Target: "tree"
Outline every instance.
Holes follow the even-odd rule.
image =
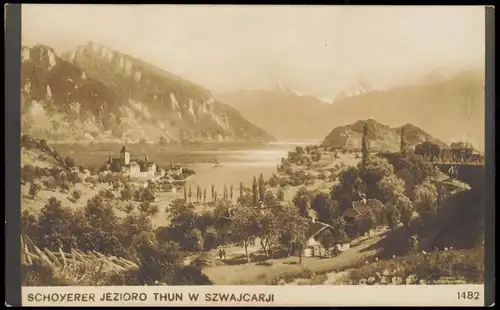
[[[30,236],[36,240],[36,238],[38,234],[38,222],[36,216],[32,214],[29,210],[23,210],[21,216],[21,231],[29,236]]]
[[[76,189],[72,191],[72,197],[75,202],[77,201],[81,198],[82,194],[82,192],[80,190]]]
[[[436,218],[438,210],[438,193],[436,188],[433,184],[428,181],[416,186],[415,191],[415,208],[421,219],[425,225],[429,225],[433,223]]]
[[[276,197],[272,191],[268,190],[267,192],[266,190],[265,198],[264,202],[266,206],[274,206],[278,204],[277,198]]]
[[[199,252],[203,250],[204,244],[204,240],[202,232],[199,229],[195,228],[188,232],[183,241],[183,249],[190,252]]]
[[[316,162],[320,161],[321,159],[321,153],[317,151],[316,151],[312,153],[311,156],[312,160]]]
[[[407,152],[404,156],[395,153],[391,154],[385,154],[383,155],[394,167],[397,176],[406,182],[406,195],[412,200],[414,200],[414,190],[416,185],[420,184],[426,179],[435,175],[436,171],[431,163],[427,162],[421,155],[418,155],[413,152]]]
[[[212,201],[215,201],[216,199],[215,191],[215,187],[212,183],[211,188],[211,195]]]
[[[187,204],[188,201],[187,196],[188,195],[187,190],[187,186],[185,182],[184,187],[184,192],[183,190],[184,196],[184,200]]]
[[[279,215],[280,221],[280,232],[281,236],[280,241],[282,245],[287,245],[289,249],[289,255],[295,252],[298,252],[299,259],[299,263],[302,264],[303,249],[307,241],[306,233],[308,226],[308,220],[299,214],[299,210],[293,205],[290,204],[283,207],[281,214]]]
[[[133,204],[131,203],[130,203],[126,205],[124,209],[125,213],[130,214],[135,208]]]
[[[229,197],[227,196],[229,196],[228,191],[226,184],[224,184],[223,191],[223,198],[226,202],[227,201]]]
[[[230,200],[233,201],[233,196],[234,194],[233,189],[233,185],[230,185]]]
[[[53,251],[59,250],[61,248],[68,251],[76,241],[75,237],[72,233],[71,227],[73,220],[73,213],[71,209],[62,205],[61,201],[52,196],[40,212],[38,223],[38,236],[40,241],[39,245],[43,248],[45,247]]]
[[[299,188],[294,196],[292,201],[298,210],[299,214],[305,218],[308,214],[310,203],[314,197],[314,195],[305,187],[303,186]]]
[[[88,200],[87,204],[83,210],[85,216],[90,224],[94,228],[99,229],[105,232],[111,232],[115,231],[118,219],[111,204],[103,199],[102,195],[97,195],[92,198]]]
[[[190,186],[189,189],[189,194],[188,192],[189,199],[189,203],[193,202],[192,201],[192,191]]]
[[[377,182],[379,182],[383,177],[388,176],[394,173],[394,168],[387,159],[377,156],[368,156],[359,168],[361,172],[361,177],[363,181],[365,189],[366,198],[370,199],[373,198],[381,200],[380,194],[377,187]]]
[[[258,236],[259,230],[258,226],[256,225],[259,213],[260,212],[251,207],[243,205],[238,210],[234,215],[232,219],[231,226],[231,230],[235,239],[242,242],[244,248],[248,263],[250,263],[250,258],[248,250],[249,245],[251,240]]]
[[[74,167],[75,166],[75,162],[74,159],[68,156],[64,160],[65,165],[70,168]]]
[[[239,193],[239,197],[242,197],[244,192],[244,189],[243,182],[240,182]]]
[[[196,195],[196,200],[198,204],[201,200],[201,190],[199,185],[197,186]]]
[[[212,226],[208,226],[205,230],[204,237],[204,244],[203,246],[205,250],[209,250],[214,248],[218,246],[219,235],[217,230]]]
[[[318,220],[325,223],[330,223],[333,219],[338,217],[341,215],[336,202],[331,200],[328,194],[322,193],[318,193],[313,199],[311,203],[311,207],[318,215]]]
[[[31,183],[29,190],[29,194],[33,200],[35,199],[37,195],[41,188],[39,184],[37,183]]]
[[[21,180],[25,183],[33,182],[33,181],[35,177],[35,169],[31,164],[27,164],[23,166],[21,174]]]
[[[206,189],[205,187],[203,190],[203,203],[206,203],[206,198],[207,194]]]
[[[403,180],[393,174],[383,178],[383,179],[379,181],[378,186],[383,198],[382,200],[387,207],[387,211],[393,214],[386,214],[386,220],[390,223],[388,223],[391,228],[395,228],[400,220],[407,228],[409,226],[412,212],[411,202],[405,194],[405,185]]]
[[[259,188],[259,200],[263,202],[265,201],[266,195],[266,191],[264,178],[262,172],[259,177],[258,190]]]
[[[121,199],[125,201],[129,200],[133,198],[134,192],[132,187],[127,185],[120,191]]]
[[[258,198],[257,185],[257,181],[255,177],[254,177],[252,185],[252,203],[255,207],[258,203]]]
[[[159,208],[157,205],[151,204],[148,202],[142,202],[138,207],[138,211],[142,213],[146,216],[154,216],[159,213]]]
[[[168,241],[173,241],[178,243],[183,250],[188,251],[193,251],[198,249],[201,243],[201,247],[203,243],[201,240],[202,235],[197,227],[198,219],[199,217],[195,211],[194,205],[185,203],[184,201],[174,200],[170,205],[168,219],[171,221],[169,226],[162,235],[157,234],[157,239],[163,242]]]
[[[432,161],[437,157],[439,156],[441,152],[441,148],[436,144],[427,140],[415,146],[415,153],[422,156],[427,159],[427,160]]]
[[[277,192],[277,200],[279,201],[283,201],[284,199],[284,192],[280,187]]]
[[[369,144],[368,139],[368,122],[365,122],[365,123],[363,127],[362,146],[362,151],[361,149],[362,155],[361,169],[364,170],[369,153],[368,144]]]
[[[153,237],[148,236],[148,233],[142,233],[136,237],[133,243],[133,246],[140,262],[140,268],[134,275],[134,282],[140,285],[153,285],[159,282],[168,285],[172,283],[176,275],[183,266],[184,256],[178,245],[174,242],[170,242],[158,244],[152,241]]]
[[[360,170],[356,167],[351,166],[339,174],[339,183],[332,187],[331,196],[332,200],[338,201],[338,206],[341,213],[352,206],[352,202],[360,200],[364,191],[364,185],[362,180],[360,176]]]
[[[405,138],[405,132],[404,127],[401,127],[400,142],[400,153],[404,155],[406,154],[406,147],[407,149]]]

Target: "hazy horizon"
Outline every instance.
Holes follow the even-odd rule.
[[[157,5],[130,5],[124,6],[102,5],[73,5],[23,4],[22,19],[22,44],[30,46],[39,43],[53,47],[59,55],[91,40],[153,64],[167,71],[181,76],[217,93],[245,89],[269,89],[281,84],[295,90],[329,98],[361,76],[378,86],[384,87],[437,70],[448,72],[470,68],[484,69],[484,6],[464,7],[435,6],[431,7],[349,6],[299,6]]]

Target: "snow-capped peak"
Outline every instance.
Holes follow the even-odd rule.
[[[303,92],[295,90],[292,89],[282,84],[278,84],[276,87],[277,90],[283,93],[293,94],[297,96],[306,96],[307,94]]]
[[[354,83],[353,83],[346,87],[338,93],[335,100],[338,100],[343,98],[350,97],[359,96],[367,93],[372,92],[377,90],[368,80],[361,78]]]

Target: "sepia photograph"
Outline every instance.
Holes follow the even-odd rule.
[[[485,268],[485,7],[348,6],[121,5],[86,5],[22,4],[21,39],[21,283],[23,287],[218,286],[423,286],[484,284]],[[263,291],[254,294],[204,295],[205,301],[274,302],[274,295]],[[95,300],[142,300],[140,292],[113,296],[95,296]],[[465,291],[453,293],[455,299],[478,299]],[[59,301],[33,294],[31,302]],[[163,295],[165,302],[183,298],[176,294]]]

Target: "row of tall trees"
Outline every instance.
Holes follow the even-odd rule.
[[[207,201],[207,192],[205,188],[203,189],[198,185],[196,187],[195,198],[193,201],[193,191],[191,187],[185,184],[183,190],[184,200],[189,203],[193,203],[194,202],[198,203],[217,202],[219,197],[214,185],[211,185],[211,201]],[[251,199],[253,205],[258,205],[260,201],[265,203],[266,199],[266,183],[263,174],[260,174],[258,180],[254,177],[252,185],[252,201]],[[224,184],[222,195],[222,200],[227,201],[234,201],[234,189],[233,185],[230,185],[229,188]],[[239,194],[238,199],[244,196],[245,192],[245,188],[242,181],[240,182],[239,189]]]

